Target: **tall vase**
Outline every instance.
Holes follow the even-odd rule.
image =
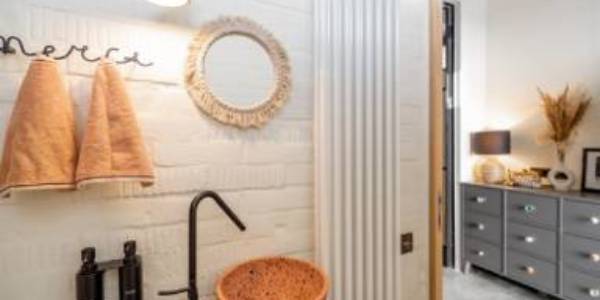
[[[567,168],[565,164],[566,150],[566,146],[563,144],[557,144],[557,149],[558,161],[548,174],[548,178],[554,189],[560,191],[569,191],[572,187],[575,182],[575,175],[572,171]]]

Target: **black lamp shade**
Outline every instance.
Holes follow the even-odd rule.
[[[510,131],[484,131],[472,133],[471,138],[471,152],[475,154],[482,155],[493,155],[510,154],[511,150],[511,138]]]

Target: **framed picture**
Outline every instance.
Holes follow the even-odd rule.
[[[582,192],[591,192],[600,193],[600,149],[596,148],[587,148],[583,150],[583,163],[582,186]]]

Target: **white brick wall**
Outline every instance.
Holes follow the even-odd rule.
[[[5,0],[0,5],[0,35],[16,34],[25,38],[28,49],[51,43],[64,48],[71,44],[88,44],[95,55],[114,45],[123,49],[123,55],[138,50],[143,60],[156,62],[153,68],[123,68],[147,145],[152,153],[158,178],[156,186],[146,189],[123,185],[94,186],[78,192],[35,192],[17,195],[0,203],[0,299],[29,300],[38,299],[59,300],[74,299],[74,276],[79,266],[79,250],[86,246],[96,246],[100,260],[121,257],[122,241],[136,239],[144,259],[145,299],[157,299],[157,290],[185,286],[187,273],[187,209],[192,197],[200,190],[217,189],[248,226],[248,232],[239,233],[213,203],[207,201],[199,208],[199,293],[210,298],[217,278],[228,266],[252,257],[281,254],[313,259],[313,237],[312,48],[312,1],[241,0],[193,1],[193,6],[174,10],[162,9],[138,0],[78,1],[70,0]],[[289,52],[294,72],[294,91],[291,99],[280,115],[264,129],[243,131],[216,124],[198,111],[181,84],[182,68],[188,42],[198,25],[224,14],[245,15],[261,23],[278,36]],[[21,56],[0,56],[0,136],[3,140],[6,123],[21,81],[29,61]],[[93,65],[72,58],[61,63],[75,104],[79,122],[85,122]],[[107,299],[117,299],[116,275],[110,273],[107,278]],[[156,20],[177,20],[178,25],[170,25]]]

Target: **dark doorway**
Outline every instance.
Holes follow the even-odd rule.
[[[455,109],[456,89],[456,25],[456,4],[445,2],[443,9],[443,15],[444,37],[443,41],[444,99],[444,179],[445,210],[444,235],[444,267],[454,267],[455,263],[455,218],[454,214],[455,208],[455,182],[456,166],[455,155],[456,113]]]

